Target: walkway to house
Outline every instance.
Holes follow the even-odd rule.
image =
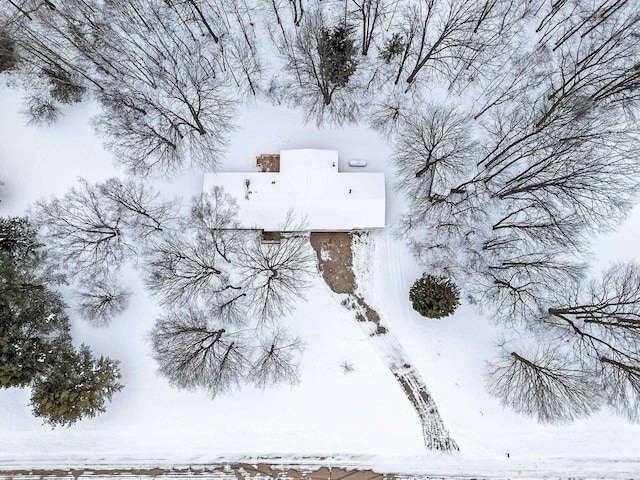
[[[430,450],[457,451],[459,447],[451,437],[440,416],[436,405],[418,371],[412,366],[411,362],[399,341],[383,324],[378,313],[369,306],[357,292],[357,284],[352,267],[352,251],[351,246],[352,234],[332,232],[313,232],[309,238],[316,253],[320,271],[331,290],[338,294],[347,294],[341,304],[354,312],[356,318],[363,330],[372,340],[374,346],[387,365],[416,411],[421,423],[425,447]]]

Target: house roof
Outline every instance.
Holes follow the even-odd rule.
[[[385,185],[383,173],[355,172],[338,172],[338,152],[331,150],[300,149],[296,150],[283,150],[280,155],[280,172],[222,172],[205,174],[203,188],[205,192],[216,186],[220,186],[237,201],[239,208],[238,219],[241,227],[277,231],[281,229],[290,210],[298,217],[304,216],[307,230],[324,231],[381,228],[385,227]]]

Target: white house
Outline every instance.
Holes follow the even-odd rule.
[[[311,231],[344,231],[385,228],[385,182],[383,173],[355,172],[340,172],[338,168],[338,152],[331,150],[300,149],[281,151],[280,155],[259,156],[256,164],[262,170],[253,172],[222,172],[205,174],[203,188],[206,193],[215,185],[223,187],[225,191],[236,199],[239,207],[239,223],[242,228],[275,231],[280,230],[290,210],[306,219],[307,229]]]

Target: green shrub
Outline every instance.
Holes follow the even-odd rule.
[[[424,274],[413,285],[410,290],[409,295],[413,308],[423,316],[430,318],[442,318],[452,314],[459,305],[459,301],[460,293],[458,287],[445,277],[437,277],[432,275]]]

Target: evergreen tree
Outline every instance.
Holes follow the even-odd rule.
[[[104,357],[94,358],[89,347],[83,345],[78,352],[71,348],[63,351],[57,360],[43,376],[39,377],[34,381],[31,402],[34,415],[44,418],[45,422],[53,426],[68,426],[85,417],[93,417],[105,411],[105,404],[107,400],[111,400],[113,394],[123,388],[118,381],[121,377],[118,366],[118,362]]]
[[[64,279],[47,265],[46,257],[40,250],[35,231],[25,218],[0,218],[0,387],[33,387],[32,398],[33,412],[52,425],[69,425],[86,416],[92,417],[105,410],[104,404],[120,389],[118,363],[108,358],[93,359],[90,349],[83,345],[79,351],[74,350],[69,332],[69,320],[65,312],[65,305],[60,295],[51,289],[51,285]]]
[[[6,255],[0,255],[0,387],[26,386],[55,359],[57,347],[69,342],[69,323],[59,296],[43,286],[31,283],[21,275]]]
[[[7,254],[13,257],[19,262],[25,261],[26,257],[35,255],[38,244],[36,237],[36,233],[26,218],[14,217],[0,218],[0,254]]]
[[[431,318],[441,318],[452,314],[459,304],[459,288],[447,278],[423,274],[423,276],[416,281],[410,290],[410,298],[413,308],[423,316]]]
[[[333,87],[343,87],[348,83],[349,79],[356,69],[357,63],[357,48],[351,34],[351,29],[345,25],[340,25],[330,29],[328,28],[323,28],[318,42],[318,51],[321,63],[320,65],[323,75]]]
[[[37,374],[41,373],[55,356],[55,350],[69,341],[69,322],[64,310],[64,304],[59,295],[47,288],[45,281],[53,277],[47,270],[39,267],[43,257],[37,250],[38,246],[34,232],[26,219],[16,218],[0,218],[0,387],[27,386]]]

